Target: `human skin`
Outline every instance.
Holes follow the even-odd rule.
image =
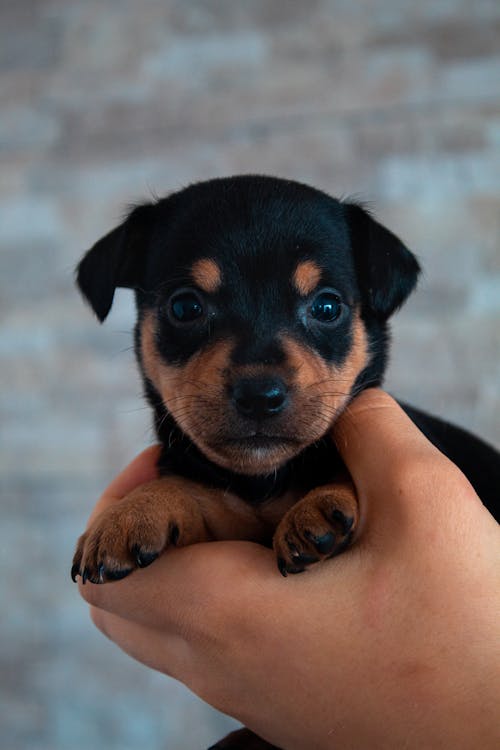
[[[500,530],[460,471],[426,440],[395,402],[384,392],[376,389],[363,392],[340,417],[332,434],[357,488],[363,522],[353,546],[340,556],[297,576],[280,577],[272,550],[247,542],[212,542],[169,551],[150,567],[114,584],[79,586],[97,627],[135,659],[181,681],[213,706],[233,716],[278,747],[294,750],[463,749],[500,748]],[[156,476],[157,447],[143,453],[107,488],[92,517],[136,486]]]

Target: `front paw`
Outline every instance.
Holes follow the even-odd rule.
[[[175,487],[171,488],[165,480],[156,480],[138,488],[124,498],[105,509],[91,524],[78,541],[71,571],[73,582],[79,574],[83,583],[89,581],[95,584],[120,580],[136,569],[148,566],[170,545],[183,546],[206,538],[203,519],[199,508]]]
[[[303,572],[311,565],[339,554],[348,547],[352,539],[357,525],[359,514],[357,499],[353,487],[349,482],[337,485],[333,484],[314,489],[288,511],[280,522],[274,535],[273,546],[277,555],[278,567],[283,576]]]

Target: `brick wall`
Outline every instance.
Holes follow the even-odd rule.
[[[336,195],[354,194],[370,202],[379,218],[403,237],[420,258],[426,272],[419,291],[396,320],[389,387],[404,398],[466,425],[500,446],[500,5],[494,0],[357,1],[325,0],[238,3],[233,1],[129,0],[16,0],[1,9],[0,214],[1,528],[2,600],[6,602],[0,645],[4,746],[10,750],[78,750],[89,747],[122,750],[144,744],[153,750],[203,747],[223,733],[228,723],[178,686],[128,661],[92,628],[67,574],[74,542],[100,489],[152,436],[130,350],[133,313],[130,295],[122,291],[108,321],[99,329],[72,286],[72,268],[83,251],[118,220],[127,203],[170,191],[196,179],[239,172],[267,172],[307,181]]]

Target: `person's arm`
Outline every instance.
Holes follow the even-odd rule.
[[[500,531],[462,474],[426,440],[389,396],[375,389],[360,395],[335,425],[336,443],[353,477],[359,497],[363,524],[355,545],[340,556],[301,575],[281,578],[272,551],[248,542],[216,542],[170,551],[151,566],[116,584],[81,586],[81,593],[91,605],[95,625],[133,657],[182,681],[209,703],[235,717],[275,745],[290,750],[338,748],[455,748],[493,749],[500,746],[500,630]],[[142,455],[111,487],[99,503],[102,507],[154,473],[154,450]]]

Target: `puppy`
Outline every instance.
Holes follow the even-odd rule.
[[[95,244],[78,266],[77,283],[101,322],[108,316],[116,287],[134,288],[138,314],[134,346],[162,450],[159,462],[160,478],[139,488],[100,515],[79,539],[71,575],[97,584],[117,580],[151,563],[170,545],[182,546],[205,540],[244,539],[274,546],[281,574],[295,574],[344,550],[355,537],[360,515],[353,486],[328,435],[333,422],[359,391],[382,382],[388,356],[388,320],[414,289],[420,271],[416,258],[395,235],[378,223],[362,206],[337,200],[316,189],[295,182],[263,176],[241,176],[200,182],[154,203],[137,206],[124,222]],[[464,471],[486,505],[497,514],[500,482],[500,457],[494,450],[466,432],[409,407],[404,407],[421,430]],[[254,736],[239,734],[218,747],[267,747]]]

